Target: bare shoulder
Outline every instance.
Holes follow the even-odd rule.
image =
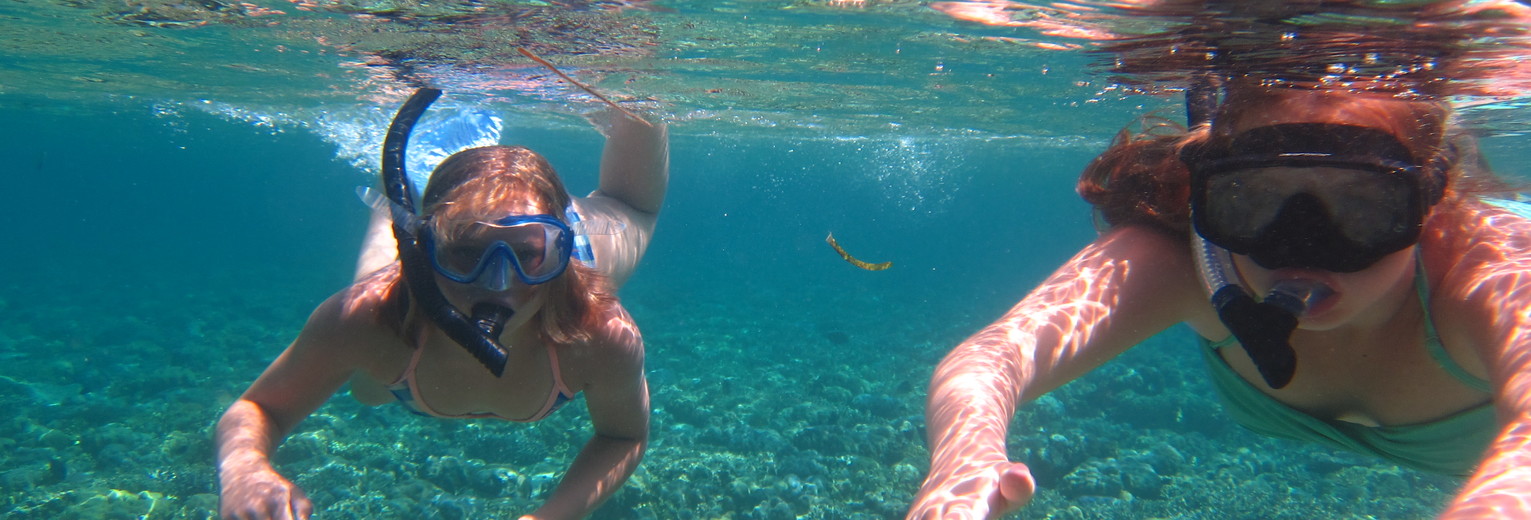
[[[393,279],[386,275],[393,268],[385,268],[332,295],[319,305],[310,315],[293,347],[325,351],[330,356],[359,368],[370,368],[378,359],[379,344],[398,342],[396,333],[384,324],[394,316],[388,316],[392,311],[385,300]]]
[[[1115,228],[1101,235],[1094,243],[1105,245],[1119,252],[1116,256],[1120,256],[1145,260],[1160,260],[1171,262],[1190,259],[1190,247],[1185,239],[1174,236],[1169,232],[1146,226],[1136,225],[1128,225]]]
[[[1531,220],[1507,209],[1479,201],[1463,201],[1441,208],[1427,221],[1420,243],[1422,257],[1434,288],[1454,292],[1455,297],[1466,296],[1468,292],[1485,288],[1485,282],[1500,277],[1523,277],[1526,271],[1531,269]]]
[[[592,337],[592,348],[596,349],[604,357],[623,360],[631,364],[642,365],[644,353],[644,340],[634,320],[620,303],[614,303],[601,311],[603,320]]]
[[[636,226],[640,231],[652,231],[657,220],[657,215],[636,209],[619,199],[607,195],[598,189],[586,197],[576,198],[575,203],[582,219],[592,224],[594,234],[603,234],[608,230],[613,232],[622,230],[610,228],[612,226],[623,228]]]
[[[347,381],[359,373],[376,374],[387,356],[378,354],[402,349],[379,348],[391,341],[398,343],[377,318],[384,308],[380,299],[368,297],[365,293],[368,288],[363,282],[335,293],[315,308],[292,344],[270,364],[246,391],[242,398],[258,403],[269,412],[292,424],[314,410]]]
[[[1101,236],[1082,256],[1088,256],[1092,251],[1101,256],[1099,260],[1081,262],[1088,266],[1112,266],[1118,275],[1113,281],[1121,285],[1113,297],[1122,299],[1125,306],[1131,307],[1133,302],[1146,302],[1159,312],[1165,312],[1176,321],[1185,321],[1200,332],[1216,335],[1221,332],[1221,325],[1207,301],[1209,297],[1202,285],[1188,239],[1157,229],[1141,226],[1124,226]]]
[[[1122,226],[1104,233],[1065,263],[1007,314],[1006,318],[995,326],[1005,329],[1037,323],[1039,319],[1055,326],[1069,329],[1084,326],[1086,313],[1103,320],[1106,314],[1114,317],[1106,323],[1144,328],[1184,321],[1202,322],[1211,312],[1195,272],[1188,242],[1165,231],[1139,226]]]
[[[1165,294],[1193,294],[1199,292],[1190,243],[1187,238],[1174,236],[1168,232],[1144,226],[1124,226],[1103,234],[1072,261],[1083,267],[1095,267],[1105,265],[1123,265],[1125,269],[1124,276],[1140,279],[1160,282],[1182,290],[1175,290]]]
[[[1433,319],[1449,346],[1456,340],[1467,339],[1477,346],[1487,360],[1502,341],[1498,335],[1504,334],[1505,318],[1531,312],[1531,264],[1531,220],[1506,209],[1477,201],[1467,201],[1443,208],[1429,219],[1420,243],[1421,255],[1429,281]]]

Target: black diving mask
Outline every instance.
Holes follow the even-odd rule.
[[[1427,209],[1440,198],[1443,174],[1436,165],[1422,166],[1403,143],[1386,132],[1362,126],[1320,123],[1294,123],[1259,127],[1235,136],[1225,144],[1186,148],[1181,157],[1191,171],[1192,222],[1199,236],[1233,253],[1246,255],[1264,269],[1307,268],[1345,273],[1363,270],[1384,257],[1417,243]]]

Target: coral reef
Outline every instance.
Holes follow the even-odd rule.
[[[646,337],[653,407],[652,446],[638,471],[594,519],[852,519],[901,518],[928,465],[922,414],[925,384],[938,358],[983,322],[960,314],[944,321],[925,308],[888,306],[861,322],[834,310],[867,306],[867,294],[828,291],[789,295],[805,303],[786,307],[768,289],[752,298],[704,291],[682,297],[637,292],[623,295]],[[299,280],[236,293],[210,279],[177,299],[120,297],[90,304],[59,298],[8,308],[0,329],[0,404],[13,412],[0,422],[0,510],[9,518],[176,519],[214,517],[218,498],[210,429],[223,409],[296,332],[306,307],[324,296],[319,280]],[[1459,481],[1404,470],[1363,457],[1253,436],[1222,417],[1185,331],[1172,331],[1021,409],[1012,426],[1011,454],[1030,465],[1041,487],[1032,505],[1016,516],[1028,519],[1170,518],[1183,519],[1428,518],[1441,507]],[[546,497],[590,431],[583,405],[575,403],[537,425],[425,419],[391,406],[368,408],[341,394],[300,425],[275,457],[279,468],[307,490],[324,518],[490,518],[525,514]],[[102,317],[94,322],[58,319],[92,312]],[[132,294],[167,294],[170,288],[150,288]]]

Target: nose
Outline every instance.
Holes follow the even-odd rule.
[[[485,289],[497,292],[502,292],[510,289],[513,268],[504,255],[494,255],[480,277],[475,281],[477,285]]]

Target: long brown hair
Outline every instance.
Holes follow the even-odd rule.
[[[1178,235],[1185,235],[1189,229],[1189,172],[1178,156],[1180,149],[1192,140],[1185,127],[1161,116],[1151,114],[1142,117],[1135,124],[1118,132],[1108,149],[1095,158],[1083,171],[1076,187],[1080,196],[1094,207],[1099,227],[1108,228],[1124,225],[1143,225],[1156,228]],[[1204,130],[1197,135],[1205,136]]]
[[[529,201],[563,220],[564,211],[571,205],[571,198],[551,165],[539,154],[525,147],[513,146],[490,146],[464,150],[450,156],[435,169],[421,199],[421,206],[433,233],[448,241],[464,223],[506,217],[505,207],[513,203]],[[592,267],[574,260],[562,275],[541,285],[547,292],[546,301],[534,319],[539,321],[541,334],[546,339],[559,345],[588,341],[610,307],[618,303],[608,280]],[[391,316],[407,316],[396,325],[401,334],[412,329],[422,321],[415,311],[402,311]],[[402,277],[396,275],[387,299],[395,305],[403,305],[405,291]]]
[[[1092,205],[1103,228],[1125,225],[1146,225],[1183,237],[1190,233],[1189,171],[1179,158],[1184,147],[1231,139],[1236,131],[1282,122],[1354,121],[1396,135],[1422,163],[1435,163],[1446,174],[1445,201],[1453,201],[1469,193],[1483,193],[1504,190],[1478,158],[1476,146],[1467,134],[1448,135],[1450,112],[1446,103],[1365,96],[1354,92],[1323,92],[1247,86],[1231,87],[1215,115],[1214,124],[1191,129],[1161,116],[1147,115],[1118,134],[1107,150],[1094,159],[1083,171],[1075,190]]]

